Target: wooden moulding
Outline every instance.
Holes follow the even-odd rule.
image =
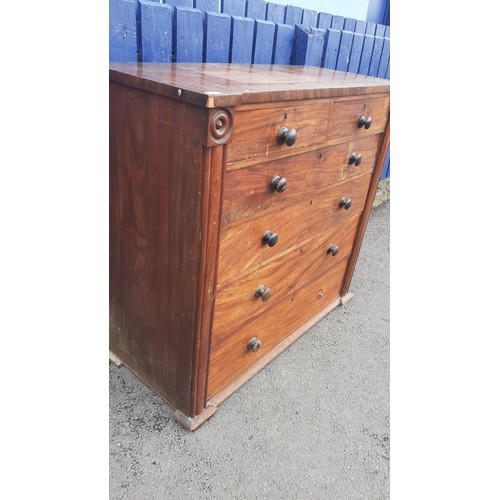
[[[122,360],[117,356],[110,350],[109,353],[109,360],[115,364],[118,367],[122,366],[123,364]]]

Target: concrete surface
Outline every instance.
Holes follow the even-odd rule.
[[[110,363],[110,499],[156,500],[167,499],[389,499],[389,223],[390,203],[373,209],[351,286],[354,297],[349,303],[334,310],[286,351],[223,403],[213,417],[193,434],[183,429],[172,419],[172,409],[123,366],[119,368]]]

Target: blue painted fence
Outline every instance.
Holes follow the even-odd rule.
[[[373,23],[261,0],[162,0],[110,0],[109,25],[109,57],[111,62],[202,62],[309,65],[390,79],[390,26]],[[382,172],[381,179],[389,177],[390,167],[390,156],[388,152]]]

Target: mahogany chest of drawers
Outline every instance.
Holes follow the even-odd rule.
[[[249,379],[327,313],[350,298],[349,287],[389,142],[389,81],[314,67],[216,64],[115,63],[110,68],[110,350],[175,409],[176,420],[193,431],[216,411],[218,404]]]

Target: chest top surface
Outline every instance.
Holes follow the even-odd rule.
[[[192,104],[208,108],[256,103],[363,95],[389,92],[389,80],[315,67],[302,66],[202,63],[111,63],[110,68],[110,80]]]

